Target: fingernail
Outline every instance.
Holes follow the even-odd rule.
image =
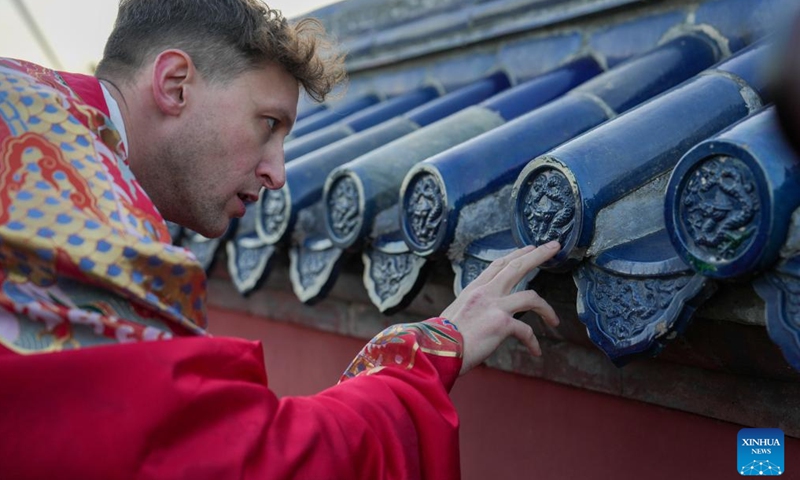
[[[556,249],[560,247],[560,246],[559,242],[554,240],[549,242],[542,246],[546,247],[544,248],[552,249]]]

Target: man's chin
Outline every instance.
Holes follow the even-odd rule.
[[[211,229],[206,229],[196,232],[208,238],[217,238],[221,237],[227,233],[230,226],[230,222],[222,227],[218,227]]]
[[[230,227],[231,220],[226,223],[222,223],[217,225],[204,225],[185,223],[186,224],[177,223],[182,227],[190,230],[207,238],[212,239],[219,238],[226,234],[226,233]]]

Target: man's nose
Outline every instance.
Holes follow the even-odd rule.
[[[273,151],[266,155],[259,163],[256,169],[256,174],[261,180],[264,187],[268,189],[280,189],[285,183],[286,176],[285,172],[284,153],[282,147],[278,152]]]

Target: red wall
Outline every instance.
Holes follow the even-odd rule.
[[[535,479],[540,480],[556,479],[675,480],[741,478],[736,471],[737,433],[741,426],[665,408],[487,368],[478,368],[458,381],[451,395],[461,416],[462,473],[465,480]],[[344,337],[290,324],[274,322],[240,313],[214,308],[209,312],[211,333],[236,336],[263,341],[270,386],[279,396],[312,394],[336,383],[340,374],[364,344],[362,340]],[[786,437],[784,478],[800,479],[800,440]]]

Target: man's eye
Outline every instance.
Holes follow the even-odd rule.
[[[270,117],[265,117],[265,118],[270,129],[271,130],[272,130],[277,122],[278,121],[274,118]]]

